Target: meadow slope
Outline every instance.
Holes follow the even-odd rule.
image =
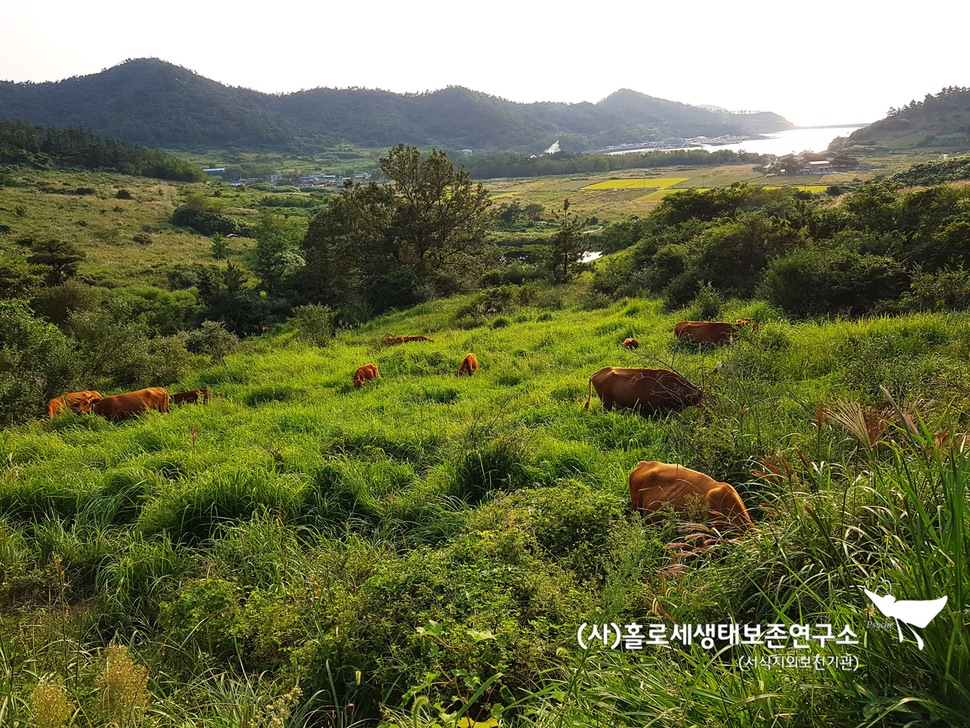
[[[966,431],[970,400],[970,316],[937,314],[792,323],[757,301],[722,310],[726,321],[750,315],[762,324],[727,348],[707,349],[675,343],[672,325],[693,312],[665,312],[656,300],[628,299],[609,304],[575,290],[522,288],[426,303],[338,334],[326,347],[310,345],[284,326],[169,390],[208,386],[214,401],[117,425],[82,414],[0,430],[0,678],[9,690],[0,701],[0,723],[23,726],[39,708],[37,685],[70,703],[76,725],[349,725],[357,721],[437,726],[494,716],[505,725],[901,725],[909,721],[958,725],[970,707],[967,599],[967,458],[951,452],[954,433]],[[675,522],[649,527],[630,511],[627,475],[640,459],[681,463],[735,485],[759,527],[738,542],[723,541],[670,570],[672,552],[690,550],[691,532]],[[810,669],[759,662],[769,647],[677,645],[630,650],[577,646],[577,629],[582,624],[829,624],[852,628],[860,644],[786,648],[788,654],[822,655]],[[605,365],[674,368],[706,391],[702,406],[664,418],[604,412],[595,397],[585,412],[588,375]],[[925,649],[887,629],[859,587],[910,599],[950,598],[939,618],[920,631]],[[382,378],[356,391],[350,381],[357,366],[376,362]],[[466,352],[475,352],[482,366],[472,379],[452,376]],[[136,676],[110,699],[112,663]],[[434,340],[386,347],[382,338],[423,333]],[[630,335],[641,342],[637,352],[619,348]],[[108,644],[127,646],[106,661]]]

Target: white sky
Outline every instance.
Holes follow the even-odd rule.
[[[45,82],[99,72],[128,58],[157,57],[223,83],[272,93],[320,87],[364,87],[417,93],[457,84],[514,101],[595,102],[621,88],[694,105],[712,104],[732,110],[770,110],[799,125],[865,123],[882,118],[887,110],[951,85],[970,86],[966,49],[970,2],[929,0],[906,6],[874,0],[748,0],[616,1],[584,4],[545,0],[448,0],[287,0],[282,2],[206,0],[150,2],[135,0],[43,0],[12,2],[0,14],[0,80]]]

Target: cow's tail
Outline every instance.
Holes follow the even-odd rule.
[[[584,410],[588,410],[590,405],[591,398],[592,392],[592,374],[588,381],[588,396],[586,401],[584,405]]]

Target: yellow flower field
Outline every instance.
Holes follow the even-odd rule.
[[[620,189],[643,188],[663,188],[670,187],[688,180],[690,178],[642,178],[638,179],[626,179],[608,180],[589,185],[581,188],[585,190]]]

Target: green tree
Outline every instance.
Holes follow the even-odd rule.
[[[50,240],[34,242],[31,247],[31,252],[27,259],[28,264],[41,267],[44,272],[46,285],[51,286],[61,285],[66,280],[76,275],[79,263],[85,258],[84,253],[70,242]]]
[[[0,423],[7,424],[40,415],[47,400],[70,389],[75,382],[77,368],[70,341],[54,326],[34,316],[23,301],[0,301]]]
[[[554,281],[558,283],[566,283],[581,264],[582,257],[585,252],[585,242],[582,232],[588,221],[569,213],[570,204],[568,198],[564,200],[559,217],[559,229],[553,238],[551,244],[552,269]]]
[[[197,270],[197,289],[202,308],[198,315],[199,319],[223,322],[227,329],[237,335],[245,336],[258,333],[264,325],[272,323],[277,314],[275,303],[251,288],[242,269],[230,261],[224,269],[212,268],[201,268]]]
[[[521,215],[532,221],[538,221],[542,216],[544,209],[542,205],[538,203],[529,203],[522,208]]]
[[[0,299],[27,298],[32,290],[41,282],[42,276],[40,272],[19,256],[5,255],[0,258]]]
[[[301,246],[307,263],[302,275],[301,286],[310,301],[340,306],[361,299],[377,310],[414,304],[431,291],[448,293],[459,289],[479,274],[485,249],[483,238],[492,221],[491,203],[484,186],[472,182],[465,168],[456,169],[443,152],[434,150],[423,158],[418,149],[399,144],[380,159],[382,173],[389,180],[385,185],[349,183],[312,222]]]
[[[289,220],[264,212],[256,229],[257,241],[252,253],[252,269],[260,280],[259,287],[271,297],[279,298],[284,296],[287,279],[296,271],[303,266],[305,261],[300,253],[299,242],[306,232],[301,219]]]

